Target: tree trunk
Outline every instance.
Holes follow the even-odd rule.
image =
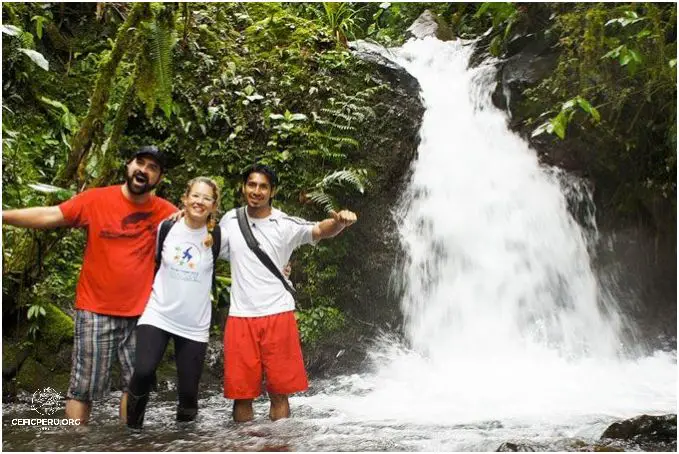
[[[102,155],[101,167],[99,170],[99,175],[88,187],[98,187],[112,184],[116,174],[117,168],[120,163],[119,147],[119,143],[126,126],[129,114],[133,106],[136,93],[136,83],[140,73],[139,68],[140,59],[144,58],[140,52],[135,62],[135,68],[134,73],[130,79],[130,83],[123,97],[113,122],[113,126],[110,134],[106,141]]]
[[[118,31],[114,46],[108,59],[102,64],[102,68],[97,78],[91,98],[88,113],[82,122],[79,130],[72,140],[70,153],[66,165],[55,179],[54,184],[61,187],[70,185],[77,177],[77,170],[89,152],[93,143],[96,139],[94,134],[101,134],[108,99],[117,67],[133,41],[136,34],[132,29],[136,29],[142,20],[150,17],[150,8],[148,3],[136,3],[132,9],[125,22]]]

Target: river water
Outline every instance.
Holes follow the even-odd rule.
[[[113,399],[96,410],[91,428],[83,434],[64,430],[45,432],[11,426],[10,417],[35,417],[26,405],[4,406],[2,447],[6,450],[167,450],[220,451],[239,450],[358,451],[492,451],[508,441],[529,443],[534,449],[571,451],[596,442],[611,422],[643,414],[676,413],[676,348],[648,353],[634,336],[634,324],[619,313],[613,293],[601,283],[591,265],[598,237],[590,193],[584,183],[555,169],[540,165],[533,149],[506,128],[506,114],[493,107],[490,99],[496,73],[491,63],[468,70],[471,42],[444,42],[428,38],[385,53],[419,79],[425,108],[418,156],[412,167],[412,180],[395,211],[405,255],[394,271],[394,284],[400,286],[405,324],[403,333],[386,333],[371,346],[371,367],[361,374],[312,381],[309,392],[292,398],[293,419],[271,423],[266,418],[266,402],[258,401],[256,421],[238,426],[230,422],[230,406],[217,389],[205,391],[197,423],[175,424],[172,394],[158,396],[150,409],[143,434],[131,434],[114,422],[117,410]]]

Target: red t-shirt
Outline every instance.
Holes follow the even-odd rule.
[[[121,185],[86,190],[58,206],[70,226],[87,228],[87,242],[82,268],[76,290],[76,308],[100,314],[119,316],[139,316],[143,311],[150,295],[154,276],[155,246],[158,223],[177,210],[175,206],[160,197],[152,196],[144,204],[135,204],[123,195]]]

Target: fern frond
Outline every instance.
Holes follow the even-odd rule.
[[[168,118],[171,114],[172,100],[172,70],[171,51],[173,38],[169,23],[164,21],[154,20],[150,26],[150,41],[151,59],[155,82],[155,88],[156,100],[165,113]]]
[[[307,198],[315,204],[320,206],[329,212],[337,205],[334,199],[328,194],[321,190],[316,190],[306,194]]]
[[[326,138],[329,140],[339,144],[351,146],[357,148],[359,147],[359,142],[351,137],[339,136],[326,135]]]
[[[135,81],[136,92],[138,97],[142,101],[146,108],[146,113],[147,117],[151,117],[155,108],[156,104],[155,79],[154,69],[149,58],[137,58],[138,70],[138,75]],[[148,43],[146,43],[140,50],[140,52],[146,52],[148,48]]]
[[[364,183],[367,173],[364,169],[345,169],[333,172],[325,176],[316,186],[319,189],[327,188],[333,185],[340,185],[345,186],[347,185],[352,188],[363,194],[365,190]]]
[[[341,131],[346,132],[355,131],[356,129],[355,127],[347,124],[340,124],[332,122],[326,122],[325,125],[335,128]]]

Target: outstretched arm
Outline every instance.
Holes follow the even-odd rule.
[[[320,222],[314,226],[312,233],[313,240],[316,241],[327,238],[331,238],[337,235],[345,228],[356,222],[357,218],[356,214],[348,210],[343,210],[339,212],[330,211],[331,217]]]
[[[3,211],[2,214],[2,223],[8,225],[19,227],[42,229],[46,229],[67,226],[68,224],[61,210],[58,206],[51,206],[49,207],[36,207]]]

